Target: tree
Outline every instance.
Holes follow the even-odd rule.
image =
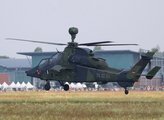
[[[5,56],[0,56],[0,59],[9,59],[11,57]]]
[[[104,50],[100,47],[102,46],[95,46],[93,50],[93,51],[100,50]]]
[[[34,51],[35,52],[42,52],[42,48],[41,47],[37,47]]]
[[[157,48],[152,48],[151,51],[157,53],[155,52],[159,52],[160,48],[158,44],[156,47]]]

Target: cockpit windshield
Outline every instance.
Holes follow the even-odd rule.
[[[40,70],[41,69],[46,68],[46,69],[53,66],[54,65],[55,65],[59,64],[62,56],[62,53],[57,53],[51,57],[46,59],[42,59],[39,64],[38,66]]]
[[[38,66],[39,66],[39,69],[41,69],[45,67],[48,63],[48,58],[46,59],[42,59]]]
[[[50,61],[49,59],[50,64],[55,62],[55,63],[59,61],[61,59],[62,53],[58,53],[54,55],[50,58]]]

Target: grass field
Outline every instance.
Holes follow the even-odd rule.
[[[132,91],[126,96],[123,91],[115,92],[50,92],[52,91],[46,92],[36,92],[32,91],[30,92],[4,92],[0,93],[0,119],[7,119],[14,120],[12,119],[23,120],[27,120],[31,119],[32,120],[36,119],[41,120],[55,120],[53,119],[60,120],[65,120],[72,119],[77,120],[75,119],[81,120],[85,119],[86,120],[109,120],[116,119],[121,120],[141,119],[164,120],[164,92],[158,91]]]

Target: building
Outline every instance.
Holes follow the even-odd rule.
[[[9,77],[7,78],[9,79],[7,83],[9,84],[9,83],[13,82],[17,83],[18,82],[22,83],[24,81],[26,84],[29,80],[29,82],[32,82],[32,78],[28,76],[26,76],[25,71],[29,70],[31,67],[30,63],[31,61],[30,59],[29,61],[26,59],[0,59],[0,78],[1,82],[3,82],[2,77],[2,75],[8,74]],[[5,81],[6,83],[6,78]]]
[[[119,69],[130,69],[140,58],[142,53],[145,53],[146,51],[141,49],[139,52],[136,52],[128,50],[112,50],[94,51],[95,56],[100,57],[106,59],[107,64],[111,67]],[[153,58],[152,62],[146,67],[143,73],[143,74],[148,72],[149,68],[150,65],[152,69],[155,66],[160,66],[162,67],[160,70],[152,80],[148,80],[143,76],[138,80],[140,81],[134,84],[136,85],[155,86],[159,86],[163,85],[164,60],[164,54],[162,53],[156,53]],[[42,58],[48,58],[55,54],[57,52],[20,52],[22,53],[17,53],[19,54],[28,56],[32,56],[32,67],[34,67],[38,65]],[[35,78],[33,79],[32,80],[32,84],[36,86],[40,80],[36,78]]]
[[[4,82],[9,85],[10,84],[9,79],[9,74],[5,74],[7,73],[3,74],[0,74],[0,84],[2,85]]]
[[[146,79],[144,76],[141,77],[139,83],[138,81],[138,85],[147,86],[153,86],[155,87],[164,86],[163,76],[164,74],[164,53],[157,53],[153,56],[153,60],[152,58],[150,65],[150,68],[154,68],[156,66],[160,66],[161,68],[154,78],[151,80]],[[149,71],[149,67],[148,65],[144,72],[145,73]],[[141,49],[140,52],[141,55],[144,51],[145,53],[145,51]]]

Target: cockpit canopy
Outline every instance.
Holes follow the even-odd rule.
[[[62,53],[56,53],[56,54],[49,58],[43,59],[42,59],[38,65],[39,70],[44,69],[48,69],[55,65],[58,65],[59,64],[62,57]]]

